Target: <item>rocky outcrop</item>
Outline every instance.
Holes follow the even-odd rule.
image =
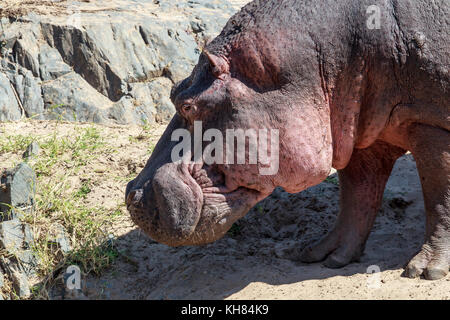
[[[173,84],[187,76],[197,61],[202,43],[217,34],[236,9],[227,0],[163,1],[145,1],[141,0],[127,1],[112,0],[107,2],[103,1],[78,2],[74,5],[67,4],[67,11],[56,15],[38,15],[32,12],[19,18],[3,17],[0,24],[0,121],[32,117],[38,119],[64,119],[72,121],[91,121],[99,123],[117,123],[122,124],[161,121],[169,119],[175,110],[169,99],[170,90]]]
[[[13,286],[13,291],[21,298],[28,297],[31,293],[28,278],[34,276],[37,263],[37,259],[32,249],[34,241],[30,226],[19,219],[23,213],[32,210],[34,204],[35,186],[36,180],[34,172],[26,163],[21,163],[14,169],[5,171],[2,175],[1,179],[0,202],[0,275],[1,280],[0,293],[6,276]]]
[[[31,249],[34,242],[32,234],[29,225],[25,224],[15,219],[8,221],[4,221],[0,223],[0,250],[2,250],[2,254],[0,256],[0,268],[5,270],[6,274],[11,281],[13,286],[13,291],[21,298],[30,296],[31,293],[28,278],[34,276],[37,263],[36,257]]]
[[[20,217],[22,212],[28,211],[32,209],[34,205],[34,198],[36,179],[34,171],[25,163],[18,164],[18,166],[11,170],[7,170],[1,175],[0,182],[0,221],[4,220],[8,220],[12,218]]]
[[[33,213],[35,201],[36,176],[32,168],[24,162],[14,168],[5,171],[1,174],[0,189],[0,299],[16,297],[23,298],[30,297],[33,283],[36,278],[40,260],[40,255],[35,242],[35,235],[32,231],[32,225],[26,222],[26,214]],[[72,249],[71,242],[63,225],[55,222],[47,232],[46,244],[50,247],[58,249],[57,254],[66,256]],[[34,141],[28,147],[24,155],[25,159],[39,156],[39,145]],[[10,284],[8,288],[4,288],[6,283]]]

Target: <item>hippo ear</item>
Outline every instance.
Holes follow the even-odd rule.
[[[223,57],[215,55],[210,53],[205,49],[203,52],[210,62],[211,70],[213,74],[216,78],[221,79],[224,74],[228,74],[229,72],[229,63],[227,59]]]

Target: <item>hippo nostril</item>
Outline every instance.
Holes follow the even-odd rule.
[[[130,191],[127,197],[126,202],[128,206],[135,206],[133,207],[138,208],[142,207],[143,201],[143,189],[136,189]]]

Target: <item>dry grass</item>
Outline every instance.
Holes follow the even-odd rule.
[[[123,201],[126,183],[135,177],[138,171],[143,167],[164,127],[159,125],[127,127],[123,126],[108,127],[92,124],[78,124],[56,121],[28,121],[0,124],[0,163],[4,169],[13,167],[22,161],[21,155],[32,141],[37,141],[41,149],[40,155],[27,159],[28,164],[34,169],[37,175],[37,185],[36,206],[34,211],[24,216],[23,221],[29,223],[37,241],[33,250],[39,261],[38,272],[40,285],[34,288],[33,298],[47,298],[47,291],[53,284],[59,272],[69,265],[78,265],[85,274],[99,274],[113,262],[120,253],[115,248],[113,239],[121,233],[120,227],[132,225]],[[60,225],[66,230],[73,250],[64,255],[55,241]]]

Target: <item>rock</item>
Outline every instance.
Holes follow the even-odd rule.
[[[21,119],[22,112],[18,99],[22,103],[25,116],[40,119],[63,119],[71,121],[85,121],[109,124],[151,123],[155,121],[168,121],[176,110],[169,98],[170,89],[174,83],[188,76],[199,57],[201,44],[218,34],[228,19],[236,10],[227,0],[201,0],[182,2],[176,0],[158,1],[135,0],[131,2],[109,1],[107,8],[100,4],[77,2],[77,24],[68,15],[42,15],[31,13],[18,19],[2,19],[0,38],[0,121]],[[12,83],[17,93],[17,99],[11,87]]]
[[[0,213],[2,213],[2,217],[0,221],[20,215],[20,210],[15,209],[28,210],[33,209],[35,191],[36,177],[34,171],[25,163],[21,163],[14,169],[5,171],[2,175],[0,181],[1,185],[0,192]]]
[[[63,119],[71,121],[77,121],[103,123],[107,122],[106,110],[114,104],[111,101],[93,88],[77,73],[71,72],[53,81],[42,84],[42,92],[46,109],[48,110],[46,117],[50,119]]]
[[[131,89],[130,94],[135,100],[135,104],[138,105],[135,112],[138,112],[138,108],[142,108],[139,110],[151,110],[153,117],[147,113],[141,118],[144,119],[149,123],[156,121],[161,122],[169,121],[175,112],[175,108],[169,98],[172,82],[168,79],[163,77],[159,77],[147,83],[134,84],[130,86]]]
[[[21,250],[24,246],[25,237],[24,228],[24,224],[17,220],[12,220],[8,221],[0,222],[0,247],[10,253],[14,254]]]
[[[138,117],[136,113],[136,107],[133,101],[130,97],[124,97],[113,105],[108,111],[108,119],[112,120],[119,124],[136,123],[136,117]],[[140,121],[137,122],[140,123]]]
[[[96,165],[95,167],[94,165],[93,171],[96,173],[103,173],[107,170],[105,166],[103,165]]]
[[[0,249],[4,250],[6,253],[15,257],[21,265],[22,269],[27,275],[34,274],[34,271],[37,264],[36,258],[30,249],[34,245],[34,240],[29,225],[28,225],[17,220],[12,220],[8,221],[0,222]]]
[[[36,275],[37,260],[30,248],[34,243],[34,241],[29,226],[17,220],[9,220],[0,223],[0,250],[2,250],[4,254],[0,258],[0,263],[1,269],[5,270],[13,285],[14,292],[21,298],[24,298],[30,296],[30,289],[28,281],[28,277]]]
[[[33,141],[27,148],[25,152],[24,152],[22,157],[25,159],[30,157],[39,155],[40,151],[40,149],[39,144],[35,141]]]
[[[69,238],[68,239],[67,234],[65,228],[61,225],[56,223],[55,227],[57,231],[56,239],[55,240],[61,250],[63,254],[65,254],[71,251],[72,249]]]
[[[158,118],[157,116],[156,120],[169,121],[175,112],[176,112],[175,107],[169,99],[171,86],[166,80],[160,79],[154,81],[149,84],[149,90],[151,91],[151,95],[156,107]]]
[[[153,123],[155,121],[156,109],[155,104],[159,102],[155,100],[151,96],[151,92],[149,89],[149,83],[137,83],[130,85],[130,90],[129,94],[133,104],[135,112],[135,116],[139,117],[141,122]],[[169,79],[163,78],[167,80]]]
[[[47,45],[42,45],[40,48],[39,57],[40,73],[40,77],[43,81],[52,80],[56,79],[72,71],[69,65],[66,64],[63,60],[57,49],[51,47]]]
[[[4,285],[4,276],[2,272],[0,270],[0,290]],[[0,297],[0,301],[2,297],[2,296],[1,294]]]
[[[71,251],[72,249],[70,242],[70,239],[68,238],[66,230],[63,225],[62,225],[58,223],[53,223],[55,224],[52,224],[51,236],[53,240],[49,241],[48,243],[49,247],[53,247],[53,249],[55,249],[55,245],[59,250],[60,248],[61,253],[64,255]]]
[[[20,38],[16,42],[13,48],[13,53],[15,62],[27,69],[31,71],[35,77],[40,77],[39,66],[39,62],[38,58],[40,49],[39,45],[36,41],[36,39],[32,33],[25,32],[27,33],[22,33]]]
[[[20,264],[21,270],[27,277],[36,276],[36,269],[38,265],[38,261],[35,254],[34,254],[32,250],[23,250],[17,254],[17,260],[18,258]]]
[[[0,73],[0,121],[17,120],[21,119],[21,112],[20,107],[13,91],[9,80],[4,74]]]
[[[20,297],[18,298],[26,298],[30,296],[31,292],[28,279],[25,273],[21,272],[18,270],[14,270],[9,273],[9,275],[13,285],[13,289],[15,293]]]
[[[37,119],[44,119],[44,102],[42,96],[42,92],[41,83],[40,79],[34,77],[31,71],[24,69],[26,68],[19,67],[17,71],[10,76],[11,83],[13,83],[19,98],[22,103],[23,108],[26,116],[30,118]]]

